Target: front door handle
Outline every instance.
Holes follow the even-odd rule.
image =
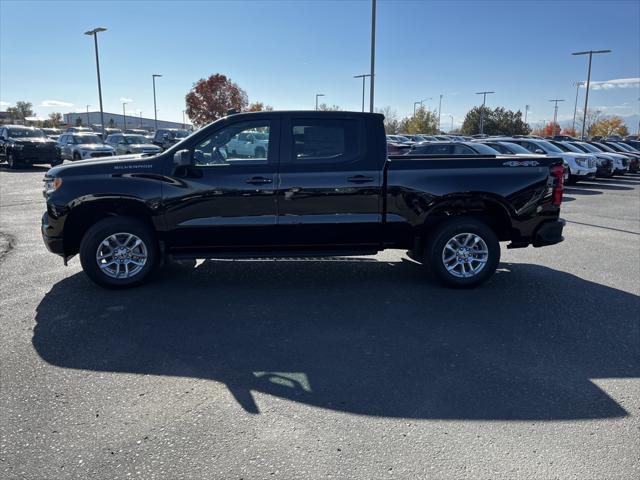
[[[272,183],[272,180],[268,178],[262,177],[254,177],[247,179],[245,182],[249,184],[259,185],[262,184],[268,184]]]
[[[374,181],[373,177],[369,177],[362,175],[354,175],[356,176],[349,177],[347,180],[352,183],[367,183],[372,182]]]

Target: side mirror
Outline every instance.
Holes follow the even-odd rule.
[[[173,160],[174,165],[180,167],[193,165],[191,151],[186,149],[177,151],[174,155]]]

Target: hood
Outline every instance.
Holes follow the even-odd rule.
[[[102,157],[75,162],[61,164],[48,170],[46,176],[58,176],[62,177],[69,176],[99,174],[136,173],[149,173],[160,170],[162,161],[158,155],[131,154],[118,156]]]
[[[18,138],[10,136],[8,140],[14,143],[27,144],[54,144],[55,141],[46,137],[24,137]]]

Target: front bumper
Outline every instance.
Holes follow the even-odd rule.
[[[44,244],[49,251],[60,256],[64,257],[65,255],[63,241],[63,237],[56,236],[52,236],[51,233],[52,228],[49,223],[49,217],[47,212],[45,212],[42,217],[41,226],[41,232]]]
[[[564,226],[566,225],[566,221],[559,217],[558,219],[545,222],[538,227],[533,239],[532,246],[537,247],[552,245],[562,242],[564,238],[562,235]]]

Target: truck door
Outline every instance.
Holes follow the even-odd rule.
[[[312,248],[316,246],[342,248],[376,248],[381,240],[381,207],[382,170],[385,159],[385,144],[367,140],[367,132],[379,134],[384,139],[384,131],[369,127],[367,116],[343,114],[316,116],[302,114],[283,118],[280,168],[277,193],[278,213],[278,236],[283,244],[297,245],[303,248]]]
[[[241,120],[221,126],[218,130],[194,138],[191,144],[184,147],[191,150],[194,160],[194,166],[178,168],[172,175],[175,181],[163,186],[163,201],[165,205],[165,217],[170,245],[178,249],[221,249],[228,247],[258,250],[273,244],[276,222],[275,188],[278,154],[279,120],[272,116],[261,120]],[[257,130],[267,134],[272,148],[261,158],[250,158],[231,152],[232,139],[246,130]]]

